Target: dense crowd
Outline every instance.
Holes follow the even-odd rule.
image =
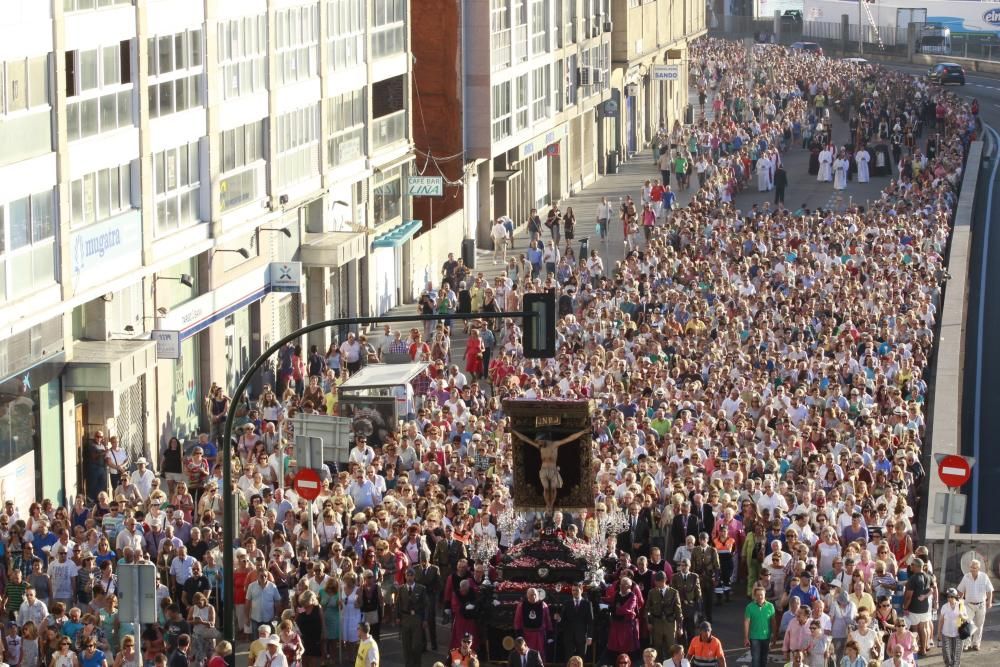
[[[500,553],[537,534],[541,521],[503,522],[513,484],[512,435],[501,402],[504,398],[592,399],[595,508],[545,517],[569,541],[596,539],[593,527],[604,515],[623,514],[625,529],[610,541],[603,586],[574,587],[570,600],[549,604],[529,587],[516,614],[511,666],[558,662],[725,667],[725,654],[711,627],[715,607],[746,593],[746,639],[756,667],[764,667],[769,650],[781,651],[791,665],[861,667],[875,661],[902,667],[939,644],[950,667],[960,664],[965,618],[977,625],[966,646],[977,651],[993,589],[977,563],[956,590],[939,591],[926,548],[916,543],[923,481],[926,383],[952,213],[975,117],[964,100],[901,73],[769,47],[755,48],[705,38],[691,47],[691,79],[704,113],[693,125],[662,129],[655,146],[660,179],[595,212],[600,238],[624,234],[627,255],[614,259],[601,244],[577,259],[571,245],[577,216],[557,209],[525,221],[531,249],[506,255],[514,222],[501,218],[492,231],[506,269],[492,280],[451,257],[420,299],[420,312],[440,316],[438,323],[368,338],[351,334],[325,352],[291,345],[280,354],[274,380],[240,410],[234,444],[239,460],[234,489],[220,489],[219,443],[231,399],[217,386],[205,400],[205,433],[190,443],[171,437],[154,466],[96,432],[87,445],[86,490],[70,508],[45,500],[20,518],[9,500],[0,520],[3,556],[4,662],[13,667],[180,667],[231,663],[233,646],[220,640],[220,596],[233,595],[239,640],[249,641],[249,664],[259,667],[309,667],[353,660],[360,666],[378,665],[382,635],[397,625],[406,665],[419,665],[426,650],[459,667],[478,665],[490,641],[474,600],[495,573],[496,560],[473,559],[477,539],[497,539]],[[299,413],[338,414],[337,385],[367,364],[404,359],[429,362],[410,388],[407,419],[373,434],[357,433],[346,465],[325,472],[321,496],[310,504],[289,489],[293,468],[290,418]],[[848,123],[853,142],[834,148],[854,173],[865,145],[902,136],[894,174],[879,200],[843,211],[765,205],[737,213],[731,199],[757,175],[757,188],[770,191],[787,150],[829,150],[835,123]],[[521,294],[556,289],[560,310],[556,358],[524,359],[518,321],[463,319],[460,345],[451,314],[520,310]],[[156,564],[159,621],[139,628],[118,614],[119,565],[146,561]],[[219,526],[230,499],[239,541],[231,578],[223,574]],[[673,187],[694,192],[687,207],[677,208]],[[448,645],[438,646],[438,627],[451,625]]]

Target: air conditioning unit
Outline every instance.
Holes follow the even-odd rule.
[[[577,82],[579,86],[588,86],[592,84],[591,77],[591,68],[587,67],[580,67],[577,71]]]
[[[603,32],[608,33],[612,32],[613,28],[613,22],[611,21],[607,21],[603,23]]]
[[[605,71],[601,69],[597,68],[593,68],[592,73],[592,80],[594,84],[603,84],[605,81]]]

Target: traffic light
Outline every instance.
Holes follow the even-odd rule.
[[[522,325],[524,336],[523,344],[524,356],[528,358],[553,358],[555,354],[556,335],[555,328],[557,311],[555,291],[550,289],[541,293],[526,293],[523,298],[523,310],[534,314],[525,316]]]

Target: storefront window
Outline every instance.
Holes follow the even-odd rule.
[[[397,167],[386,171],[383,175],[381,183],[374,191],[373,213],[376,227],[386,223],[398,222],[402,215],[401,168]]]

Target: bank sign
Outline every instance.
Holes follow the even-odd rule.
[[[99,223],[91,225],[72,233],[70,242],[74,291],[78,291],[101,284],[135,269],[141,267],[142,234],[141,211],[132,210]]]
[[[443,177],[409,176],[407,182],[407,194],[411,196],[434,196],[438,197],[443,196]]]

